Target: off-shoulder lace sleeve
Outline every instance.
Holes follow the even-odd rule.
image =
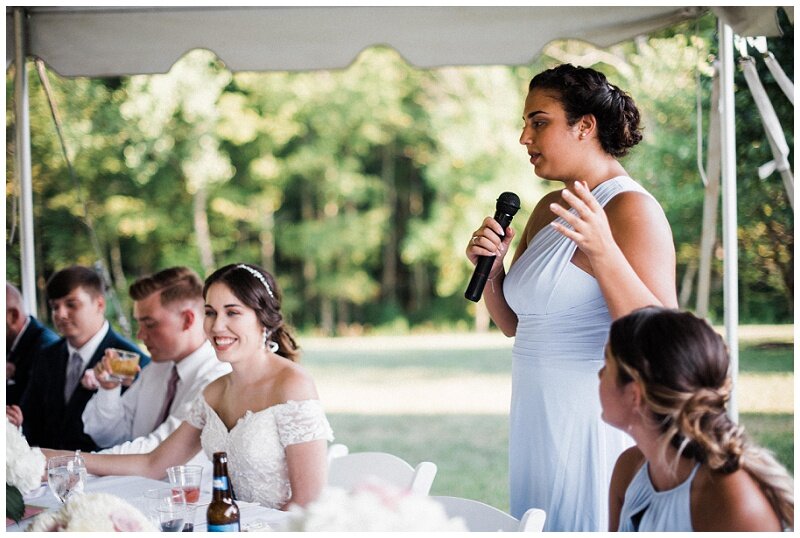
[[[206,421],[206,405],[202,393],[197,396],[193,402],[185,420],[187,422],[194,427],[201,430],[205,425]]]
[[[330,441],[334,439],[332,430],[319,400],[311,400],[295,401],[291,400],[276,407],[275,412],[275,419],[281,444],[285,447],[289,445],[321,439]]]

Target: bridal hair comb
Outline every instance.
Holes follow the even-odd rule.
[[[266,289],[270,297],[274,299],[274,295],[272,290],[265,277],[258,271],[244,264],[239,264],[235,268],[243,269],[247,271],[260,281]]]

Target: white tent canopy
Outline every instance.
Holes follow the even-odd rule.
[[[198,47],[212,50],[233,71],[302,70],[340,68],[348,66],[364,48],[384,44],[397,50],[408,62],[420,68],[459,65],[520,65],[530,63],[548,42],[558,39],[580,39],[603,47],[701,16],[711,9],[719,19],[721,77],[720,112],[725,307],[725,323],[734,377],[738,368],[738,326],[735,147],[733,113],[733,33],[744,36],[779,36],[776,7],[586,6],[532,7],[26,7],[6,7],[7,66],[36,56],[62,76],[106,77],[167,72],[183,54]],[[17,70],[15,85],[16,138],[15,171],[21,186],[21,267],[23,296],[29,310],[36,312],[30,150],[26,70]],[[785,7],[786,12],[793,23],[793,8]]]
[[[560,39],[581,39],[603,47],[701,15],[707,8],[658,6],[642,7],[623,6],[611,7],[566,6],[562,7],[251,7],[230,8],[216,7],[26,7],[27,55],[43,59],[48,66],[62,76],[102,77],[138,74],[165,73],[185,53],[198,47],[212,50],[233,71],[304,70],[347,67],[363,49],[376,45],[390,45],[412,64],[421,68],[454,65],[529,64],[549,41]],[[778,35],[775,8],[715,8],[741,35]],[[7,53],[7,66],[13,59],[12,8],[7,8]]]

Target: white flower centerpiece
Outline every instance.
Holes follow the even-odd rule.
[[[31,448],[19,429],[6,419],[6,486],[7,490],[6,503],[7,517],[17,522],[23,518],[25,508],[23,496],[41,486],[41,479],[44,472],[46,458],[38,447]]]
[[[87,493],[70,498],[59,510],[38,515],[26,530],[36,532],[155,532],[159,530],[137,508],[119,497],[105,493]]]
[[[343,489],[331,487],[325,488],[319,498],[304,508],[294,505],[290,507],[288,520],[283,530],[290,531],[325,532],[370,531],[468,531],[462,518],[449,518],[442,505],[430,498],[399,489],[382,482],[371,480],[349,492]]]

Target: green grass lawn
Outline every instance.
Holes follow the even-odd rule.
[[[508,418],[504,412],[468,413],[437,412],[437,403],[442,395],[425,393],[423,397],[431,403],[426,413],[404,412],[402,400],[390,413],[375,413],[374,392],[366,398],[367,389],[380,388],[388,400],[395,387],[438,381],[471,379],[486,380],[486,391],[510,378],[509,346],[471,348],[459,345],[454,349],[427,349],[410,341],[408,349],[380,345],[343,349],[333,346],[319,345],[306,350],[304,362],[319,384],[347,382],[357,409],[353,412],[329,411],[328,415],[338,442],[347,445],[351,451],[386,451],[400,456],[413,465],[425,460],[436,463],[438,470],[431,494],[461,496],[480,500],[508,511],[507,468]],[[741,408],[740,421],[755,441],[773,451],[778,459],[793,473],[793,413],[753,413]],[[760,342],[740,344],[740,372],[758,376],[778,373],[793,375],[793,347],[785,342]],[[477,395],[468,392],[462,396],[467,399]]]
[[[507,489],[508,477],[507,461],[508,427],[507,417],[498,415],[377,415],[329,414],[329,419],[336,436],[336,442],[346,444],[351,452],[366,451],[386,451],[401,457],[413,465],[423,461],[433,461],[439,468],[430,494],[458,496],[477,499],[505,510],[509,510]]]

